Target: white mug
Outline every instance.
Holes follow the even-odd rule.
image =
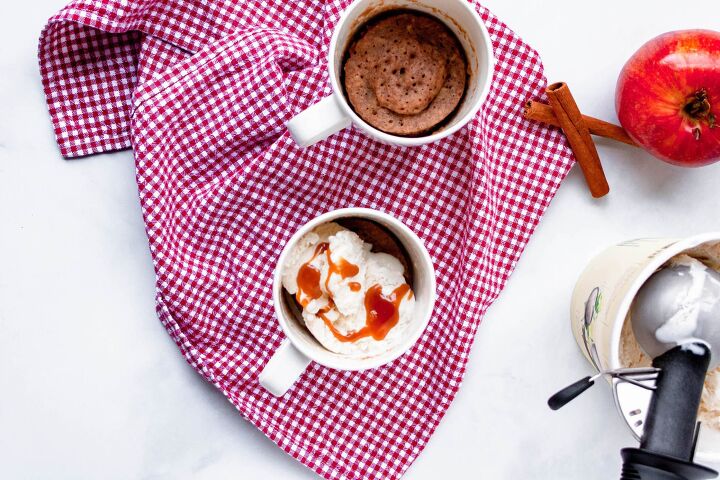
[[[411,348],[423,332],[431,316],[436,294],[435,274],[431,259],[421,240],[405,225],[390,215],[374,210],[362,208],[347,208],[329,212],[314,219],[302,227],[293,235],[284,248],[276,265],[273,284],[273,301],[277,320],[287,337],[276,351],[259,376],[259,383],[274,396],[283,396],[312,361],[333,369],[353,371],[375,368],[394,360]],[[304,324],[298,310],[283,292],[282,271],[288,254],[302,236],[322,224],[348,217],[370,220],[388,229],[405,249],[413,270],[413,292],[415,297],[414,316],[402,340],[389,350],[374,356],[362,357],[339,354],[326,349],[312,335]]]
[[[407,146],[427,144],[451,135],[473,119],[485,100],[492,82],[494,63],[492,45],[488,31],[472,5],[466,0],[356,0],[345,10],[336,26],[329,48],[328,67],[333,94],[298,114],[288,122],[287,127],[292,137],[299,146],[304,147],[312,145],[353,124],[370,136],[384,143]],[[443,21],[453,32],[460,41],[467,56],[469,74],[465,96],[459,108],[448,125],[439,131],[421,137],[404,137],[386,133],[368,124],[356,114],[346,99],[341,82],[341,71],[343,67],[343,58],[349,41],[359,26],[381,12],[399,9],[414,10],[427,13]]]

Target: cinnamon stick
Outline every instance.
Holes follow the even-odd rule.
[[[546,91],[549,102],[581,168],[588,186],[593,197],[598,198],[606,195],[609,191],[609,186],[606,178],[596,149],[588,128],[578,107],[567,85],[562,82],[549,85]]]
[[[591,134],[621,142],[633,146],[638,146],[628,135],[622,127],[587,115],[582,116]],[[561,126],[551,106],[537,101],[528,101],[525,105],[524,117],[527,119],[544,123],[558,127]]]

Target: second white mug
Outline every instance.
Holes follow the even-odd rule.
[[[435,273],[431,259],[424,245],[414,232],[394,217],[379,211],[363,208],[347,208],[329,212],[312,220],[299,229],[287,243],[278,259],[273,286],[273,299],[277,320],[287,337],[277,350],[259,375],[259,383],[273,395],[283,396],[312,361],[333,369],[352,371],[372,369],[393,361],[412,347],[422,334],[431,317],[436,293]],[[372,356],[350,356],[332,352],[321,345],[305,326],[301,315],[283,292],[282,271],[290,251],[304,235],[320,225],[345,218],[357,218],[371,221],[385,228],[393,235],[406,251],[413,273],[412,287],[415,300],[413,320],[401,340],[389,350]]]

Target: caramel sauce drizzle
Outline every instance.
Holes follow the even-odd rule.
[[[332,274],[339,274],[343,279],[357,275],[360,271],[358,266],[347,261],[343,258],[340,258],[338,263],[334,263],[331,258],[331,252],[327,247],[326,252],[329,268],[325,283],[326,290],[328,290],[328,286],[329,280]]]
[[[306,307],[310,301],[321,297],[323,292],[320,285],[321,271],[310,263],[319,255],[328,250],[329,244],[325,242],[317,245],[312,258],[302,265],[298,272],[297,278],[298,290],[296,294],[296,299],[302,307]]]
[[[366,292],[364,301],[366,310],[366,317],[365,326],[358,331],[346,334],[340,333],[326,314],[335,306],[331,299],[326,307],[320,310],[317,314],[337,339],[343,342],[352,342],[365,337],[371,336],[376,340],[383,340],[388,333],[399,321],[399,307],[402,300],[407,294],[409,299],[413,294],[409,284],[403,284],[399,286],[388,295],[383,295],[381,286],[377,284],[370,287]],[[343,279],[357,275],[360,268],[342,258],[336,263],[332,261],[328,242],[323,242],[317,246],[311,259],[300,267],[297,277],[298,289],[296,299],[301,306],[305,307],[310,301],[321,297],[323,292],[320,283],[321,271],[310,263],[319,255],[326,252],[329,268],[325,284],[327,291],[329,278],[333,274],[339,274]],[[362,285],[357,282],[349,282],[348,287],[355,292],[360,291]]]
[[[318,315],[337,339],[342,342],[352,342],[371,335],[375,340],[383,340],[388,333],[399,321],[399,307],[402,300],[410,291],[408,298],[413,294],[408,284],[403,284],[399,286],[388,296],[383,295],[381,286],[377,284],[369,288],[365,296],[366,318],[365,326],[359,330],[348,334],[344,334],[337,330],[333,324],[325,315],[332,307],[332,304],[317,313]]]

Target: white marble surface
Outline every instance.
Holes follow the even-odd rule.
[[[131,153],[124,152],[68,162],[59,158],[43,100],[35,55],[38,34],[44,22],[66,0],[34,0],[6,4],[0,30],[0,398],[0,477],[7,479],[102,479],[265,478],[308,479],[316,476],[288,456],[237,415],[231,405],[190,369],[156,318],[154,310],[153,273],[136,194]],[[683,170],[662,164],[633,149],[602,142],[599,147],[613,192],[603,201],[591,201],[579,172],[574,170],[561,188],[504,291],[480,328],[462,390],[425,451],[405,476],[409,479],[464,478],[513,479],[604,479],[619,477],[619,449],[634,442],[614,411],[608,386],[598,386],[560,412],[549,412],[544,401],[556,388],[590,373],[570,334],[567,315],[570,292],[578,274],[592,254],[614,242],[638,236],[674,236],[720,229],[719,164],[699,170]],[[625,59],[646,39],[667,30],[695,27],[720,29],[716,0],[635,2],[616,0],[594,3],[560,0],[553,2],[486,0],[489,6],[543,55],[549,79],[568,81],[585,113],[612,120],[615,79]]]

